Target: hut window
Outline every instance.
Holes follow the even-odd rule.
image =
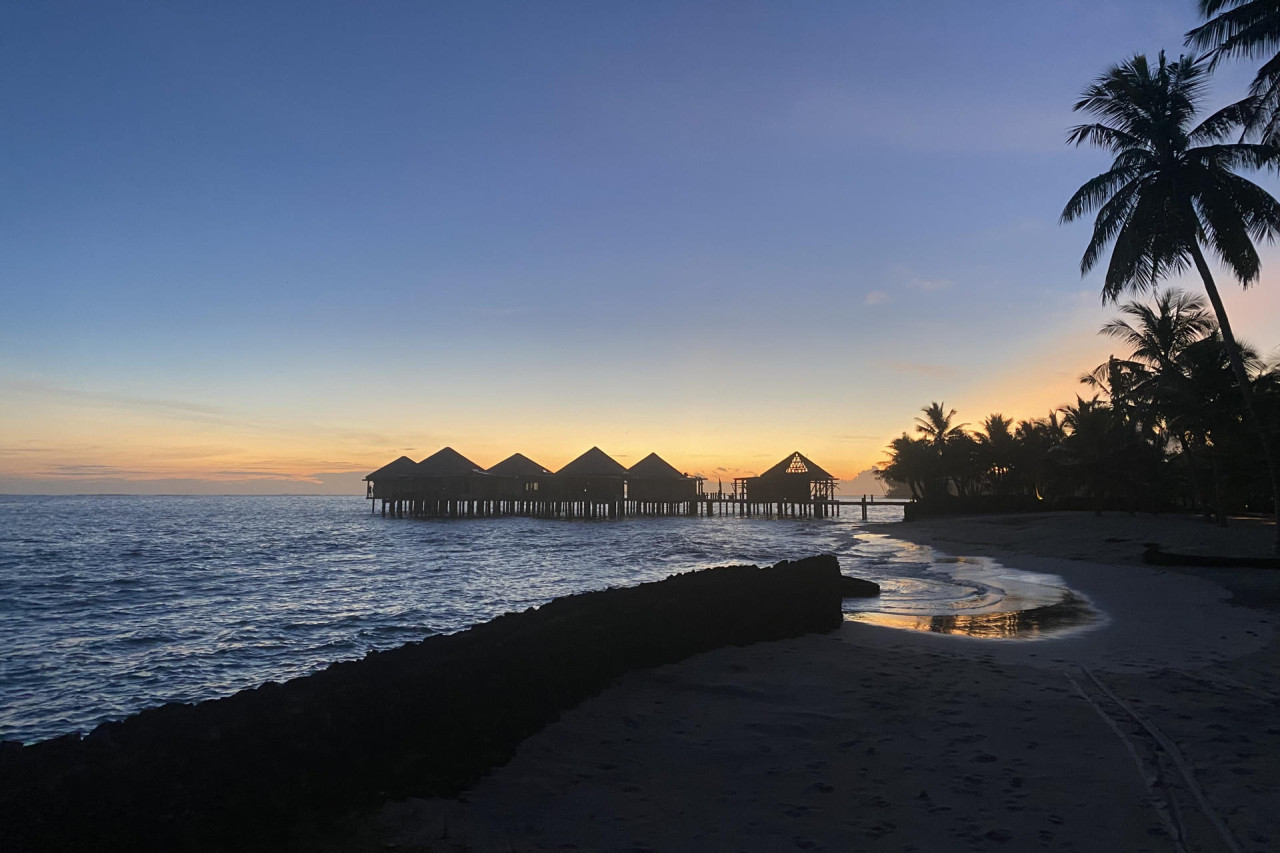
[[[808,468],[797,454],[791,461],[785,473],[794,474],[801,474],[808,473]]]
[[[540,483],[536,482],[526,482],[525,485],[525,491],[530,492],[535,492],[539,490]]]

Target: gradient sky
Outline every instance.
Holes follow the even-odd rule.
[[[596,2],[442,3],[14,2],[0,6],[0,492],[354,491],[362,475],[403,453],[418,460],[447,444],[486,466],[518,450],[555,469],[594,444],[628,465],[654,450],[681,469],[715,478],[758,472],[797,448],[842,478],[870,467],[926,403],[942,399],[975,426],[989,412],[1039,417],[1084,390],[1075,380],[1114,349],[1095,330],[1115,312],[1100,305],[1100,277],[1077,271],[1090,225],[1056,223],[1067,197],[1109,162],[1104,154],[1063,144],[1075,96],[1108,66],[1138,52],[1181,51],[1182,34],[1196,23],[1194,0],[1114,2]],[[1268,249],[1261,286],[1247,292],[1222,281],[1239,334],[1269,354],[1280,341],[1280,253]],[[1213,106],[1242,95],[1254,68],[1242,62],[1215,76]]]

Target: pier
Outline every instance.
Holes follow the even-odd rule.
[[[609,519],[633,516],[824,518],[840,515],[841,506],[861,506],[864,521],[870,505],[902,505],[905,501],[881,500],[842,501],[835,497],[836,478],[797,451],[756,477],[734,478],[731,491],[705,492],[703,478],[684,474],[653,453],[628,469],[595,446],[554,473],[519,452],[486,470],[448,446],[418,463],[403,456],[365,477],[372,512],[395,518],[470,518],[518,516],[558,519]]]
[[[863,495],[860,501],[841,501],[837,503],[842,506],[859,506],[861,509],[861,518],[864,522],[868,520],[868,508],[876,506],[898,506],[905,507],[915,501],[908,499],[884,498],[877,500],[874,495]]]

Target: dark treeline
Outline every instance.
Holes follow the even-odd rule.
[[[1277,453],[1276,372],[1236,339],[1216,282],[1222,271],[1246,288],[1260,281],[1261,260],[1254,243],[1280,237],[1280,202],[1240,172],[1280,170],[1280,4],[1272,0],[1199,0],[1203,24],[1187,33],[1186,42],[1207,53],[1168,60],[1162,50],[1154,63],[1141,53],[1109,68],[1085,88],[1073,109],[1090,119],[1070,129],[1067,143],[1102,148],[1115,157],[1108,170],[1086,181],[1068,201],[1059,219],[1066,224],[1094,214],[1093,230],[1080,263],[1081,273],[1103,268],[1102,300],[1110,304],[1127,295],[1153,293],[1166,278],[1195,270],[1208,302],[1174,291],[1157,297],[1155,308],[1126,302],[1121,317],[1103,329],[1131,345],[1128,359],[1112,358],[1085,377],[1097,393],[1039,419],[1013,425],[997,414],[987,418],[980,433],[969,434],[940,403],[929,406],[918,421],[919,439],[904,435],[893,443],[886,476],[908,482],[916,495],[1030,494],[1089,499],[1096,509],[1111,503],[1154,506],[1171,502],[1211,507],[1221,520],[1226,510],[1271,507],[1276,516],[1276,551],[1280,554],[1280,460]],[[1201,114],[1209,75],[1219,62],[1241,57],[1264,60],[1246,97],[1206,116]]]
[[[999,413],[988,415],[976,429],[958,421],[956,412],[937,402],[924,408],[912,434],[904,433],[890,444],[888,463],[878,472],[882,480],[905,483],[917,500],[976,499],[956,503],[973,505],[1138,509],[1198,509],[1225,523],[1227,513],[1270,511],[1272,497],[1258,432],[1250,422],[1218,327],[1203,298],[1173,288],[1158,294],[1153,303],[1127,302],[1101,331],[1126,346],[1124,356],[1115,355],[1080,378],[1088,394],[1040,418],[1015,422]],[[1249,345],[1241,347],[1257,411],[1273,441],[1280,438],[1280,364],[1263,361]]]

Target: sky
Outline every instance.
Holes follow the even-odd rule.
[[[1078,271],[1090,224],[1057,222],[1070,193],[1109,165],[1105,153],[1064,144],[1076,96],[1109,66],[1139,53],[1182,53],[1182,34],[1197,23],[1194,0],[805,2],[69,2],[14,0],[0,10],[0,493],[362,493],[361,477],[402,454],[419,459],[449,445],[486,468],[518,450],[553,470],[595,445],[628,466],[654,450],[680,469],[716,479],[760,472],[796,449],[843,479],[884,461],[886,445],[935,399],[975,427],[990,413],[1038,417],[1086,392],[1077,379],[1116,348],[1096,331],[1116,310],[1100,303],[1101,276]],[[1248,292],[1219,276],[1237,334],[1268,354],[1280,344],[1280,250],[1265,248],[1262,281]],[[1254,68],[1241,61],[1216,73],[1208,107],[1243,96]]]

